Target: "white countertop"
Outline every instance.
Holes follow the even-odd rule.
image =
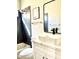
[[[38,36],[41,36],[46,37],[47,36],[53,39],[57,39],[61,38],[61,34],[53,34],[55,35],[48,33],[43,33]]]
[[[55,48],[53,47],[60,49],[61,47],[60,46],[56,46],[53,42],[45,42],[40,40],[39,37],[39,36],[35,37],[32,37],[32,42],[38,43],[39,44],[44,45],[51,48]],[[53,39],[60,39],[61,37],[61,35],[59,34],[54,35],[50,34],[48,34],[44,33],[44,34],[39,35],[44,37],[48,36]]]

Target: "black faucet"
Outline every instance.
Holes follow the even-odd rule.
[[[53,32],[51,33],[55,34],[55,28],[54,28],[50,30]]]
[[[56,33],[58,33],[58,28],[56,28]]]
[[[58,33],[58,28],[55,28],[51,29],[52,33],[54,34]]]

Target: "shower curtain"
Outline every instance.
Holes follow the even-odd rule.
[[[25,24],[26,20],[25,22],[22,15],[23,15],[19,10],[18,13],[20,20],[20,26],[21,24],[20,28],[21,26],[20,30],[21,28],[22,40],[21,41],[30,45],[31,45],[31,36],[29,35],[30,29],[29,31],[26,23]],[[29,26],[30,26],[30,25],[29,24]],[[17,40],[18,40],[18,39],[17,38]]]

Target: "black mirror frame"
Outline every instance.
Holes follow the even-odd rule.
[[[54,1],[56,0],[50,0],[52,1],[46,2],[43,6],[43,16],[44,28],[44,32],[48,32],[48,29],[45,28],[45,21],[44,23],[45,17],[44,18],[45,12],[45,5]]]

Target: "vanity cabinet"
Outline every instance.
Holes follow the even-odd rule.
[[[60,52],[61,52],[61,49],[60,49],[60,43],[59,43],[60,41],[58,40],[59,42],[56,42],[57,40],[53,40],[51,43],[49,40],[48,42],[45,42],[42,40],[41,42],[39,38],[32,38],[33,55],[34,54],[34,59],[60,59]],[[55,44],[54,42],[56,42]],[[46,38],[44,40],[45,40]],[[55,41],[53,42],[53,41]]]
[[[54,56],[55,52],[54,49],[48,48],[47,46],[43,45],[33,42],[33,44],[34,56],[35,58],[33,59],[54,59],[55,57]]]

